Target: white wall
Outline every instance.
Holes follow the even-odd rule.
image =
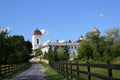
[[[79,45],[72,45],[68,46],[69,48],[69,54],[70,56],[79,54],[77,52],[77,50]],[[48,52],[49,48],[49,46],[45,46],[41,48],[41,49],[44,55],[45,52]],[[54,49],[54,47],[56,46],[52,46],[53,51]],[[76,47],[76,48],[75,49],[75,47]]]
[[[73,46],[69,46],[69,53],[72,57],[72,55],[77,55],[78,54],[77,51],[78,46],[76,45],[71,45]]]
[[[32,44],[33,48],[32,49],[34,50],[38,48],[42,45],[42,41],[41,37],[43,36],[40,35],[32,35]],[[39,39],[39,44],[37,44],[37,39]]]
[[[44,56],[45,52],[48,53],[49,47],[50,46],[46,46],[42,48],[41,47],[41,52],[42,50]]]

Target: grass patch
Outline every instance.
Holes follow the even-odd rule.
[[[117,57],[112,60],[112,64],[120,64],[120,57]]]
[[[108,76],[107,69],[102,68],[98,68],[92,67],[90,69],[91,72],[96,73],[101,75]],[[120,78],[120,70],[118,70],[112,69],[112,73],[114,78]],[[120,64],[120,57],[115,58],[113,61],[109,62],[112,64]],[[107,64],[107,62],[97,61],[89,61],[90,64]],[[88,79],[87,75],[81,74],[80,73],[80,77],[86,80],[88,80]],[[82,67],[81,65],[80,70],[85,71],[87,71],[87,67],[83,66]],[[95,77],[91,77],[91,80],[102,80]],[[79,61],[79,63],[85,63],[88,61]],[[72,66],[75,67],[77,66]]]
[[[5,74],[1,76],[0,75],[0,80],[9,80],[14,77],[25,71],[31,67],[31,63],[29,66],[23,68],[16,71]]]
[[[42,64],[45,68],[45,73],[44,73],[47,80],[67,80],[64,78],[58,73],[47,64],[43,62],[40,62],[40,64]]]

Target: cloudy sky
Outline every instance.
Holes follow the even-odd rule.
[[[40,29],[45,33],[43,36],[43,42],[50,40],[53,42],[60,39],[63,40],[67,40],[71,39],[73,41],[77,40],[80,35],[84,35],[83,36],[88,32],[92,30],[95,26],[101,31],[101,34],[104,34],[104,32],[106,29],[110,29],[114,27],[120,27],[120,0],[0,0],[0,28],[9,27],[10,27],[11,31],[10,35],[22,35],[24,36],[26,40],[30,40],[31,42],[31,37],[35,29]]]

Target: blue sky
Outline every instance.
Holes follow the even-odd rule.
[[[44,29],[49,32],[49,35],[43,35],[43,42],[50,40],[53,42],[60,39],[68,40],[70,39],[73,41],[77,40],[80,35],[84,35],[83,36],[88,32],[92,30],[95,26],[101,31],[101,34],[105,34],[104,33],[106,29],[110,29],[114,27],[116,27],[120,28],[120,0],[0,0],[0,28],[9,27],[12,29],[10,35],[22,35],[24,36],[26,40],[30,40],[31,42],[31,37],[33,33],[36,28],[40,29]]]

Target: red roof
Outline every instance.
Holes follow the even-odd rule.
[[[42,32],[39,30],[37,29],[35,30],[33,35],[42,35]]]

